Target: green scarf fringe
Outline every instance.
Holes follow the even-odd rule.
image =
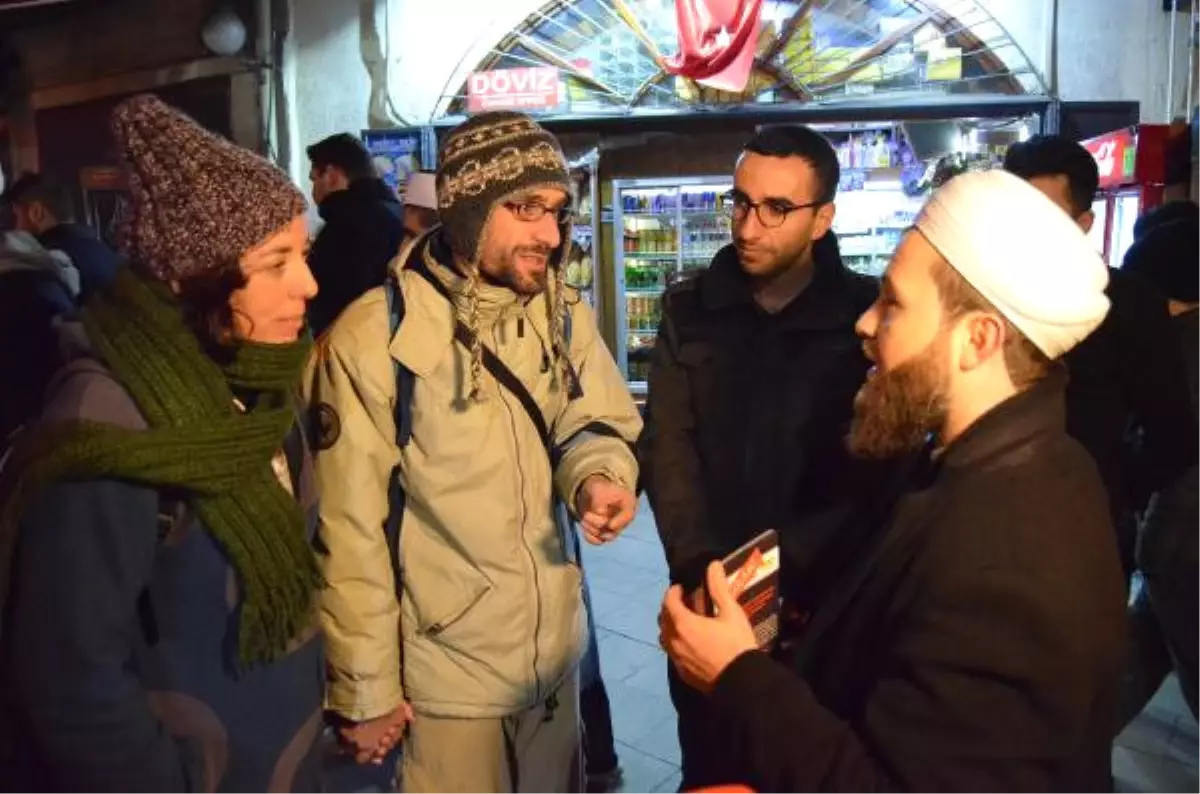
[[[283,654],[292,640],[313,626],[315,592],[323,583],[307,537],[305,514],[275,475],[270,463],[296,421],[294,393],[312,345],[308,337],[293,344],[238,344],[230,364],[221,367],[209,357],[183,321],[178,301],[163,286],[143,279],[125,267],[109,290],[96,296],[82,312],[82,322],[96,353],[131,395],[150,427],[146,430],[129,430],[97,422],[75,421],[37,426],[20,436],[0,474],[0,572],[7,572],[20,517],[39,492],[55,482],[116,478],[152,488],[182,490],[237,572],[242,594],[238,646],[241,663],[249,666],[269,662]],[[235,392],[256,394],[255,408],[245,414],[234,407]]]

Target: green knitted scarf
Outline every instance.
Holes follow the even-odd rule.
[[[312,625],[314,595],[322,580],[306,535],[304,513],[276,476],[270,463],[296,420],[293,396],[312,341],[273,345],[241,343],[228,366],[215,364],[185,324],[178,301],[163,286],[143,279],[125,268],[109,290],[96,296],[80,315],[95,352],[133,398],[149,426],[147,430],[130,430],[88,420],[39,425],[20,436],[0,476],[0,573],[7,572],[18,521],[32,498],[53,482],[114,478],[155,488],[181,490],[236,570],[242,594],[238,642],[240,660],[248,666],[268,662],[282,654],[292,639]],[[234,391],[255,394],[254,408],[245,414],[234,405]]]

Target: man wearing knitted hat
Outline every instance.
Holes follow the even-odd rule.
[[[319,736],[322,712],[322,650],[314,608],[321,579],[313,546],[316,526],[310,462],[294,393],[311,346],[303,314],[317,288],[306,263],[305,201],[283,173],[258,156],[211,133],[150,95],[118,105],[112,121],[117,147],[127,166],[132,197],[123,246],[131,262],[81,311],[75,354],[51,383],[40,422],[22,431],[0,472],[0,637],[5,653],[4,685],[0,750],[4,781],[21,790],[312,791],[320,788]]]
[[[728,721],[743,781],[760,791],[873,790],[1101,791],[1109,786],[1116,700],[1125,658],[1124,586],[1101,481],[1088,455],[1064,428],[1064,376],[1055,362],[1099,324],[1108,310],[1105,266],[1079,228],[1047,198],[1016,176],[997,171],[960,175],[934,194],[902,241],[884,277],[880,298],[860,319],[858,328],[875,369],[857,397],[850,449],[866,456],[923,453],[891,515],[810,621],[788,668],[755,649],[754,635],[716,564],[709,567],[708,585],[720,614],[708,619],[689,610],[678,587],[668,593],[662,613],[662,643],[683,677],[711,696]]]
[[[396,287],[374,290],[350,306],[323,339],[306,383],[314,416],[321,428],[316,463],[327,588],[322,606],[330,659],[328,707],[347,721],[342,733],[362,760],[381,759],[409,722],[400,774],[404,791],[458,790],[503,791],[579,791],[579,748],[576,671],[583,633],[579,575],[570,525],[554,508],[557,499],[577,518],[587,541],[600,544],[615,538],[634,516],[637,467],[631,448],[641,421],[586,303],[565,286],[560,260],[568,222],[571,184],[563,156],[554,138],[523,114],[497,112],[479,115],[450,133],[441,153],[436,187],[442,225],[405,248],[392,266]]]

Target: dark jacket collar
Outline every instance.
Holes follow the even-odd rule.
[[[1065,433],[1065,392],[1067,380],[1065,369],[1056,365],[1049,375],[1033,386],[1001,403],[979,419],[940,454],[939,464],[949,469],[973,467],[1014,447],[1027,443],[1036,437],[1056,433]]]
[[[359,212],[363,206],[375,203],[385,203],[399,205],[400,201],[393,191],[379,178],[366,178],[354,181],[347,189],[330,194],[319,206],[319,215],[327,222],[333,217],[344,212]]]
[[[827,244],[814,246],[814,272],[812,281],[798,296],[779,313],[789,327],[816,330],[853,325],[874,299],[877,288],[873,279],[851,273],[842,262],[836,241],[832,239]],[[753,296],[750,280],[741,267],[736,248],[731,244],[721,249],[708,269],[697,277],[704,306],[711,312],[741,305],[757,308]]]

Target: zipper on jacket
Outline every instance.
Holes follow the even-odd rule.
[[[522,546],[525,550],[529,560],[535,594],[534,609],[535,613],[533,637],[534,642],[532,668],[535,691],[534,704],[541,698],[542,687],[538,670],[538,664],[540,656],[540,640],[542,615],[540,582],[536,560],[527,536],[528,513],[525,498],[526,477],[520,459],[519,427],[517,419],[505,393],[505,389],[501,385],[499,389],[501,401],[504,405],[509,418],[514,440],[514,449],[516,469],[518,474],[520,503],[520,533]],[[493,325],[493,343],[498,344],[497,334]],[[531,422],[531,418],[521,417],[527,423]],[[536,445],[542,446],[539,438]]]

